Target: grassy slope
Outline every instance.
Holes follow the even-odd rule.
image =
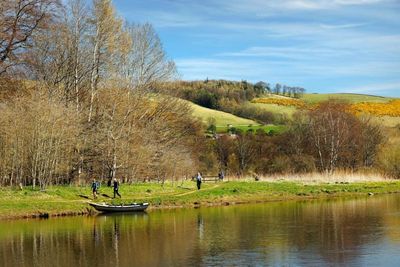
[[[210,182],[204,183],[200,191],[196,191],[194,182],[187,181],[181,184],[168,182],[162,188],[160,184],[152,183],[141,183],[133,185],[122,185],[120,191],[123,199],[115,201],[129,203],[134,202],[149,202],[153,208],[157,207],[162,208],[200,205],[219,205],[229,203],[271,201],[310,198],[321,198],[335,196],[344,196],[365,195],[370,192],[379,193],[400,192],[400,182],[396,181],[341,184],[305,184],[293,182],[258,182],[250,181]],[[35,191],[31,189],[15,190],[8,188],[2,188],[2,193],[0,197],[0,218],[30,216],[45,213],[52,215],[88,213],[88,207],[87,203],[91,199],[86,199],[78,196],[83,195],[91,198],[90,187],[57,186],[48,188],[46,192]],[[112,188],[102,187],[99,192],[112,195]],[[99,197],[98,202],[113,202],[109,197]]]
[[[264,109],[265,110],[270,112],[279,114],[283,114],[289,117],[290,118],[297,110],[297,108],[292,106],[282,106],[274,104],[270,104],[254,103],[249,103],[249,105]]]
[[[215,118],[217,127],[218,126],[227,126],[227,124],[230,124],[234,126],[237,125],[248,125],[250,124],[255,125],[259,125],[258,123],[252,120],[247,119],[236,116],[232,114],[220,111],[202,107],[191,102],[187,101],[191,106],[193,110],[193,115],[198,118],[202,120],[203,122],[207,124],[207,120],[210,118]]]
[[[193,115],[198,118],[202,120],[203,122],[207,124],[209,118],[216,118],[217,133],[226,133],[228,130],[228,124],[235,128],[241,130],[245,132],[251,129],[254,131],[261,128],[267,133],[271,131],[277,132],[281,132],[286,128],[281,125],[261,125],[255,121],[239,117],[232,114],[199,106],[191,102],[187,101],[191,106],[193,110]]]

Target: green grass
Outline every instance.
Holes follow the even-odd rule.
[[[255,132],[260,129],[261,129],[266,133],[275,133],[273,134],[282,133],[284,130],[285,132],[286,127],[283,125],[234,125],[236,126],[231,126],[243,132],[247,132],[247,131],[251,130]],[[217,133],[227,133],[229,129],[227,126],[217,126]]]
[[[202,107],[191,102],[187,101],[191,106],[193,110],[193,115],[198,118],[207,125],[209,117],[210,118],[214,118],[216,121],[216,125],[219,126],[227,126],[228,124],[235,125],[250,125],[248,124],[258,125],[258,123],[252,120],[239,117],[232,114],[220,111]]]
[[[336,99],[348,101],[350,103],[368,102],[379,103],[384,103],[394,99],[385,97],[370,95],[361,94],[341,93],[334,93],[332,94],[304,94],[304,95],[301,99],[306,102],[311,104],[329,100],[330,99]]]
[[[292,106],[284,106],[273,104],[252,103],[251,103],[248,103],[248,105],[263,109],[267,111],[271,112],[275,114],[281,114],[286,116],[290,118],[297,110],[297,108]]]
[[[370,192],[375,193],[381,193],[400,192],[400,182],[380,182],[337,184],[316,184],[310,185],[293,182],[256,182],[252,181],[208,182],[204,183],[200,191],[196,190],[194,182],[190,181],[176,183],[166,182],[163,187],[158,183],[142,183],[131,185],[122,184],[120,191],[123,199],[116,199],[117,203],[148,202],[154,207],[178,207],[183,206],[225,204],[226,203],[270,201],[337,196],[345,196],[364,195]],[[49,188],[44,192],[27,188],[23,190],[15,190],[8,188],[2,188],[2,193],[0,197],[0,216],[4,218],[30,216],[45,213],[52,215],[73,214],[87,213],[89,208],[87,203],[92,198],[89,186],[85,187],[56,186]],[[100,194],[106,194],[112,197],[112,189],[104,186],[100,188]],[[101,196],[95,201],[102,202],[109,202],[114,201],[108,197]],[[90,199],[83,198],[78,195],[85,196]]]

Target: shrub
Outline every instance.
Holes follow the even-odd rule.
[[[388,147],[381,151],[381,153],[379,159],[380,166],[383,172],[387,175],[396,179],[400,179],[400,145],[396,145],[398,146],[394,146]]]
[[[400,100],[393,100],[387,103],[371,103],[365,102],[354,104],[351,106],[351,110],[356,114],[365,113],[367,113],[379,116],[388,116],[395,117],[400,116]]]

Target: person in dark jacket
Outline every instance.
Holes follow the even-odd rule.
[[[219,181],[220,179],[222,181],[224,178],[224,173],[222,169],[218,174]]]
[[[114,194],[114,198],[115,198],[117,194],[121,199],[121,196],[118,191],[119,189],[119,182],[117,181],[118,180],[114,178],[113,185]]]
[[[96,199],[97,197],[99,187],[99,183],[95,180],[97,179],[93,179],[91,187],[93,196],[93,199]]]
[[[200,190],[202,181],[202,177],[200,173],[201,172],[198,172],[196,178],[197,186],[198,190]]]

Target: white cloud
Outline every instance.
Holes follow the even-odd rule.
[[[342,29],[355,28],[365,26],[369,24],[367,23],[351,23],[349,24],[320,24],[320,27],[324,29]]]
[[[191,80],[201,79],[205,79],[207,76],[211,79],[222,79],[239,80],[242,78],[252,76],[252,73],[254,73],[254,66],[252,62],[247,62],[232,60],[217,59],[207,58],[190,58],[188,59],[181,59],[175,60],[179,72],[184,73],[183,78]]]
[[[395,95],[395,94],[399,95],[400,89],[400,81],[396,82],[384,83],[369,84],[367,85],[350,87],[346,89],[342,89],[343,92],[354,93],[367,93],[376,94],[385,93],[391,95]]]
[[[348,56],[352,54],[346,51],[339,51],[336,49],[309,47],[288,46],[290,47],[275,46],[277,47],[269,46],[266,47],[251,47],[239,52],[223,53],[219,54],[219,56],[236,57],[258,57],[256,58],[265,57],[271,58],[270,57],[286,59],[297,60],[305,60],[314,59],[317,57],[322,57],[326,58],[329,57]]]
[[[226,1],[225,8],[232,11],[243,12],[250,12],[254,13],[261,14],[260,10],[266,12],[280,10],[316,10],[338,8],[349,6],[371,5],[375,4],[386,3],[390,3],[395,0],[267,0],[269,1],[261,0],[249,0],[245,1],[239,0]]]
[[[342,5],[357,5],[372,4],[384,2],[389,2],[391,1],[375,0],[335,0],[333,1],[335,4]]]
[[[302,86],[306,88],[321,87],[332,89],[347,87],[348,92],[369,92],[389,90],[395,94],[399,88],[397,83],[387,83],[400,77],[400,38],[398,13],[400,9],[400,0],[228,0],[149,0],[138,9],[124,9],[124,15],[140,21],[150,21],[160,30],[167,43],[169,38],[178,38],[171,41],[177,43],[171,50],[177,64],[178,69],[183,75],[183,79],[202,79],[208,78],[257,81],[264,80]],[[350,87],[359,83],[367,86]],[[127,0],[114,0],[121,3]],[[155,3],[154,8],[148,8]]]

